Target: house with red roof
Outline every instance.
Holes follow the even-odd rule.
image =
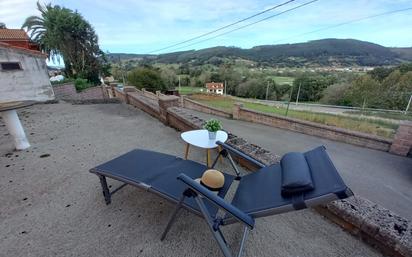
[[[21,29],[0,29],[0,41],[1,43],[5,43],[12,46],[19,47],[32,50],[39,50],[39,49],[38,45],[32,42],[25,31]]]
[[[211,83],[206,83],[206,87],[207,93],[210,93],[223,95],[224,89],[224,84],[220,82],[209,82]]]

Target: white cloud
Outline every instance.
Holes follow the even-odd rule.
[[[272,1],[268,0],[259,1],[249,0],[214,0],[204,1],[182,0],[119,0],[115,1],[103,0],[51,0],[55,4],[63,5],[71,9],[77,9],[96,29],[103,49],[113,51],[137,52],[142,53],[176,43],[212,30],[253,14],[287,0]],[[189,48],[207,47],[220,44],[247,47],[262,44],[267,44],[299,34],[351,20],[391,10],[400,9],[412,4],[410,0],[353,0],[349,1],[333,0],[323,0],[266,21],[221,37]],[[408,13],[392,15],[371,20],[367,20],[331,30],[292,39],[284,42],[303,41],[316,38],[335,37],[346,37],[359,38],[385,44],[411,45],[407,25],[412,23],[412,10]],[[0,20],[6,23],[10,27],[20,27],[26,17],[36,13],[36,0],[0,0]],[[274,14],[279,11],[304,3],[306,0],[297,0],[292,4],[283,7],[256,18],[254,20]],[[386,38],[382,35],[390,35],[392,38]]]
[[[4,22],[8,28],[20,28],[23,23],[25,18],[29,16],[38,14],[36,7],[36,0],[0,0],[0,22]]]

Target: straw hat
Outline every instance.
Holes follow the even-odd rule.
[[[225,179],[225,178],[222,172],[219,171],[214,169],[209,169],[205,171],[202,176],[200,182],[209,189],[215,191],[216,191],[223,187]]]

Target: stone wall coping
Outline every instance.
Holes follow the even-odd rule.
[[[221,112],[230,116],[232,115],[232,113],[215,107],[211,107],[202,103],[200,103],[196,101],[189,99],[185,97],[184,96],[184,101],[187,101],[194,104],[199,105],[205,108],[207,108],[213,110],[217,112]]]
[[[356,131],[349,130],[347,129],[334,127],[309,121],[306,121],[298,119],[287,117],[282,116],[274,114],[270,114],[258,111],[252,110],[247,108],[241,107],[241,111],[245,111],[254,113],[265,116],[283,120],[309,126],[327,130],[344,134],[373,140],[389,144],[392,144],[393,140],[391,139],[386,138],[378,136],[368,134]]]
[[[52,84],[52,87],[59,87],[63,86],[72,85],[74,86],[74,82],[65,82],[67,83],[56,84]]]
[[[396,214],[391,211],[360,196],[355,196],[343,200],[335,201],[317,208],[316,210],[341,226],[345,228],[352,234],[371,244],[382,251],[385,255],[400,256],[412,256],[412,222]],[[337,217],[341,220],[336,220]]]
[[[93,86],[85,89],[80,92],[83,92],[93,90],[96,88],[98,88],[102,89],[102,86],[100,85],[95,85],[97,86]]]
[[[135,87],[131,86],[124,86],[123,91],[123,92],[127,93],[128,92],[136,92],[137,90]]]
[[[117,92],[115,93],[120,93],[125,95],[125,92],[122,90],[116,87],[113,89]]]
[[[170,95],[165,95],[159,94],[158,99],[161,101],[174,101],[179,100],[179,97],[178,96]]]

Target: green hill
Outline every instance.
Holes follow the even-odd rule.
[[[303,43],[272,45],[264,45],[258,46],[248,49],[243,49],[235,47],[225,47],[221,46],[197,50],[192,50],[156,55],[126,54],[109,54],[109,60],[118,60],[119,56],[121,60],[144,60],[149,62],[170,63],[190,63],[199,65],[207,63],[218,64],[225,59],[243,59],[271,66],[297,67],[310,66],[329,66],[333,65],[350,66],[358,65],[365,66],[395,65],[405,61],[412,60],[412,48],[390,48],[368,42],[351,39],[323,39]]]
[[[401,58],[409,61],[412,61],[412,47],[405,47],[403,48],[390,48],[392,52],[396,53],[397,55],[403,57]]]

